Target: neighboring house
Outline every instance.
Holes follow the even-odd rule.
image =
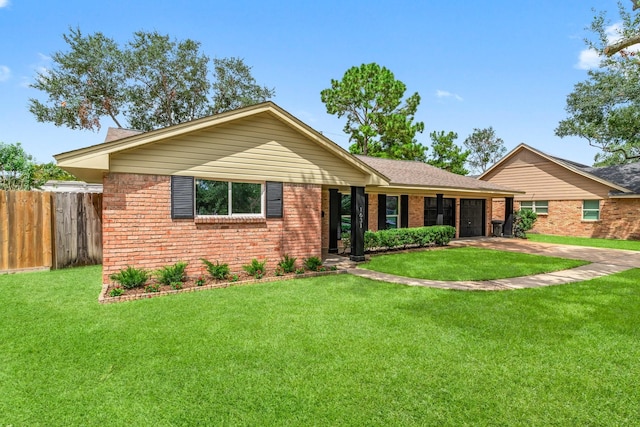
[[[548,155],[525,144],[521,144],[481,175],[478,179],[497,184],[513,186],[526,192],[515,197],[515,208],[531,209],[539,215],[533,232],[548,234],[588,237],[628,239],[640,239],[640,163],[605,167],[591,167]],[[496,198],[493,209],[496,214],[502,211],[502,202]]]
[[[253,258],[266,259],[271,269],[284,254],[303,258],[337,251],[341,232],[351,228],[351,259],[364,260],[364,230],[394,227],[410,227],[446,223],[456,226],[459,236],[485,236],[491,232],[492,198],[511,200],[518,192],[507,187],[449,173],[425,164],[354,156],[271,102],[252,106],[145,133],[118,130],[119,136],[110,131],[104,143],[56,155],[59,166],[85,181],[103,184],[103,279],[107,283],[110,274],[128,265],[155,269],[181,260],[189,262],[189,275],[201,272],[200,258],[227,263],[236,270]]]

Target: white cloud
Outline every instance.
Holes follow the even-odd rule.
[[[585,49],[580,52],[579,56],[579,60],[575,67],[579,69],[586,70],[596,68],[599,66],[601,59],[600,55],[594,49]]]
[[[7,7],[9,4],[9,0],[0,0],[0,8]]]
[[[439,90],[436,90],[436,96],[439,98],[445,98],[452,97],[459,101],[463,101],[463,98],[457,94],[442,90],[437,89]]]
[[[11,76],[11,72],[8,66],[0,65],[0,82],[7,81]]]

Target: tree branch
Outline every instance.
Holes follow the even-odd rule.
[[[621,40],[605,47],[604,54],[609,57],[632,45],[640,43],[640,34],[638,34]],[[640,0],[635,0],[639,3],[634,3],[634,9],[639,6]]]

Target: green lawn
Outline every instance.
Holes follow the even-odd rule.
[[[536,242],[540,242],[571,245],[585,246],[605,248],[631,250],[640,251],[640,241],[607,239],[587,238],[563,236],[536,234],[528,233],[527,238],[532,241]]]
[[[329,276],[197,292],[102,306],[96,302],[100,287],[100,268],[92,267],[51,272],[0,276],[0,425],[85,425],[89,426],[170,425],[454,425],[637,425],[640,415],[640,327],[640,269],[579,284],[506,292],[464,292],[392,285],[347,275]]]
[[[583,261],[535,255],[469,247],[463,247],[382,255],[374,256],[365,264],[360,267],[371,270],[414,278],[450,281],[473,280],[489,280],[552,272],[577,267],[589,263]]]

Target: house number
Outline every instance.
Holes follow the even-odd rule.
[[[364,228],[364,210],[362,206],[360,206],[359,209],[358,215],[359,225],[360,229]]]

